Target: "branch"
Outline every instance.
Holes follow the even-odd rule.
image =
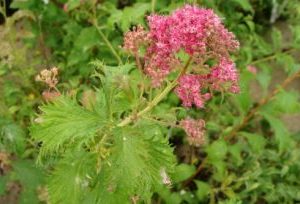
[[[162,100],[177,84],[179,79],[186,71],[188,67],[191,62],[192,58],[189,58],[185,65],[180,72],[175,80],[174,80],[169,84],[167,86],[162,92],[158,95],[142,110],[136,114],[132,114],[132,115],[126,118],[117,125],[118,127],[122,127],[127,125],[129,124],[136,119],[148,112]]]
[[[117,60],[119,64],[121,64],[122,66],[123,63],[121,58],[116,51],[112,45],[101,30],[98,24],[97,19],[94,19],[93,24],[97,30],[100,35],[102,39],[110,50],[111,52]]]

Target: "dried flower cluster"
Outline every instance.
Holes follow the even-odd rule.
[[[53,68],[49,70],[45,69],[40,72],[36,77],[36,81],[40,81],[44,83],[48,86],[50,87],[48,88],[52,88],[56,87],[56,86],[58,82],[57,78],[58,72],[58,68],[54,67]]]
[[[58,74],[58,68],[54,67],[49,70],[45,69],[40,72],[36,77],[36,81],[39,81],[45,83],[49,88],[49,90],[45,90],[42,94],[43,98],[47,101],[53,101],[53,100],[61,95],[59,91],[57,90],[56,86],[58,82],[58,78],[57,80]]]
[[[191,145],[198,146],[204,144],[205,140],[204,133],[205,135],[205,121],[201,119],[197,120],[191,119],[192,118],[188,118],[180,121],[180,125],[185,131],[188,137],[187,136],[188,141]]]

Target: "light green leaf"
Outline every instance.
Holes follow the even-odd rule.
[[[209,196],[211,189],[209,184],[205,182],[197,180],[195,180],[196,186],[197,184],[197,189],[196,194],[199,200],[203,200]]]
[[[183,164],[180,164],[175,167],[175,171],[173,176],[172,177],[173,181],[177,183],[183,181],[187,179],[194,174],[196,170],[195,167],[195,166],[182,163]]]
[[[40,150],[40,157],[50,154],[58,152],[62,146],[66,145],[75,144],[81,145],[90,141],[95,135],[99,131],[103,128],[104,124],[104,119],[96,113],[89,111],[78,105],[75,101],[64,96],[58,98],[54,103],[45,105],[41,107],[42,114],[38,117],[39,122],[31,127],[31,134],[34,139],[42,142],[42,146]]]
[[[241,132],[240,134],[247,139],[248,142],[253,152],[253,153],[257,154],[261,154],[264,149],[264,148],[266,144],[266,139],[261,135],[256,134],[252,133],[245,132]]]
[[[230,0],[233,2],[237,4],[241,7],[246,11],[253,11],[253,9],[249,1],[250,0]]]
[[[99,35],[95,27],[88,27],[86,28],[82,29],[80,33],[74,43],[75,43],[75,48],[80,51],[85,52],[94,46],[100,43],[100,39]]]
[[[265,112],[261,112],[261,113],[266,119],[270,124],[275,134],[275,138],[279,148],[279,152],[281,153],[285,150],[286,150],[290,147],[292,139],[291,141],[291,139],[289,131],[286,128],[281,120]]]
[[[151,135],[152,131],[144,126],[142,127],[134,127],[118,128],[114,130],[114,138],[115,142],[109,162],[105,165],[100,173],[99,188],[99,203],[130,203],[130,196],[137,195],[146,202],[149,202],[155,186],[160,185],[169,180],[168,176],[174,164],[174,158],[172,152],[172,148],[168,147],[167,140],[160,135]],[[148,134],[145,134],[146,129],[148,129]]]
[[[225,141],[223,140],[219,140],[215,141],[210,145],[206,148],[206,151],[208,155],[208,159],[212,162],[222,160],[225,158],[227,151],[227,145]]]
[[[281,50],[282,44],[282,36],[281,31],[274,27],[272,30],[271,37],[272,37],[273,47],[274,50],[277,51]]]
[[[50,202],[55,204],[58,203],[68,203],[77,204],[81,203],[86,194],[91,190],[90,187],[92,183],[92,178],[95,177],[96,171],[95,165],[96,163],[96,155],[82,151],[80,152],[68,153],[58,164],[49,179],[48,190],[49,190]]]

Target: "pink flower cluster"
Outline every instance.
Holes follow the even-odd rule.
[[[205,132],[205,121],[201,119],[197,120],[191,119],[192,118],[188,118],[180,121],[180,125],[185,131],[188,137],[187,136],[188,142],[192,145],[199,146],[203,144],[204,144],[205,140],[204,136]]]
[[[144,45],[146,50],[144,57],[144,65],[143,70],[152,80],[152,85],[155,87],[160,86],[166,77],[173,71],[183,66],[183,61],[178,55],[182,51],[192,59],[186,75],[181,77],[177,86],[175,92],[182,101],[184,106],[189,107],[193,105],[199,108],[204,107],[205,101],[209,99],[213,90],[220,91],[229,91],[236,94],[239,90],[238,81],[238,73],[234,63],[230,58],[230,53],[238,49],[239,44],[234,35],[225,28],[220,18],[211,10],[189,5],[174,11],[170,16],[152,15],[148,17],[149,31],[147,32],[140,27],[130,32],[126,33],[125,37],[124,48],[132,53],[137,54],[140,45]],[[208,61],[213,62],[217,62],[213,65],[209,65]],[[199,69],[205,70],[205,72],[199,72]]]
[[[190,107],[194,104],[198,107],[204,107],[204,103],[205,101],[210,99],[211,95],[210,93],[201,94],[199,90],[203,89],[202,88],[202,84],[200,83],[201,79],[199,79],[199,76],[190,74],[189,75],[185,75],[180,78],[179,81],[179,85],[175,90],[175,92],[183,102],[184,107]]]
[[[128,52],[132,54],[138,54],[139,48],[143,45],[149,40],[149,36],[148,32],[145,31],[143,27],[139,25],[139,26],[133,28],[133,30],[126,33],[125,32],[124,39],[124,43],[123,48]]]

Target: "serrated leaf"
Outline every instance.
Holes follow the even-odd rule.
[[[155,136],[145,136],[142,129],[137,127],[135,128],[127,127],[129,128],[119,128],[114,130],[115,147],[114,148],[109,162],[100,173],[99,188],[100,188],[99,203],[130,203],[130,197],[137,195],[144,201],[149,202],[150,197],[154,187],[163,183],[164,179],[169,179],[161,177],[162,171],[166,171],[166,176],[173,165],[174,159],[172,152],[172,148],[169,147],[166,140],[161,137]]]
[[[53,103],[42,106],[41,109],[42,113],[39,117],[40,123],[34,124],[31,128],[31,134],[34,139],[42,142],[42,146],[40,150],[40,156],[42,157],[46,155],[58,152],[60,148],[64,145],[69,144],[76,144],[80,145],[90,141],[90,139],[94,137],[97,132],[101,130],[105,124],[104,118],[94,112],[89,111],[78,105],[75,101],[64,96],[62,96]]]
[[[55,204],[58,203],[69,203],[76,204],[82,203],[82,201],[90,190],[92,179],[96,173],[95,163],[96,165],[96,155],[88,152],[81,151],[81,152],[68,153],[64,158],[60,160],[53,173],[49,178],[49,183],[48,185],[50,202]]]

